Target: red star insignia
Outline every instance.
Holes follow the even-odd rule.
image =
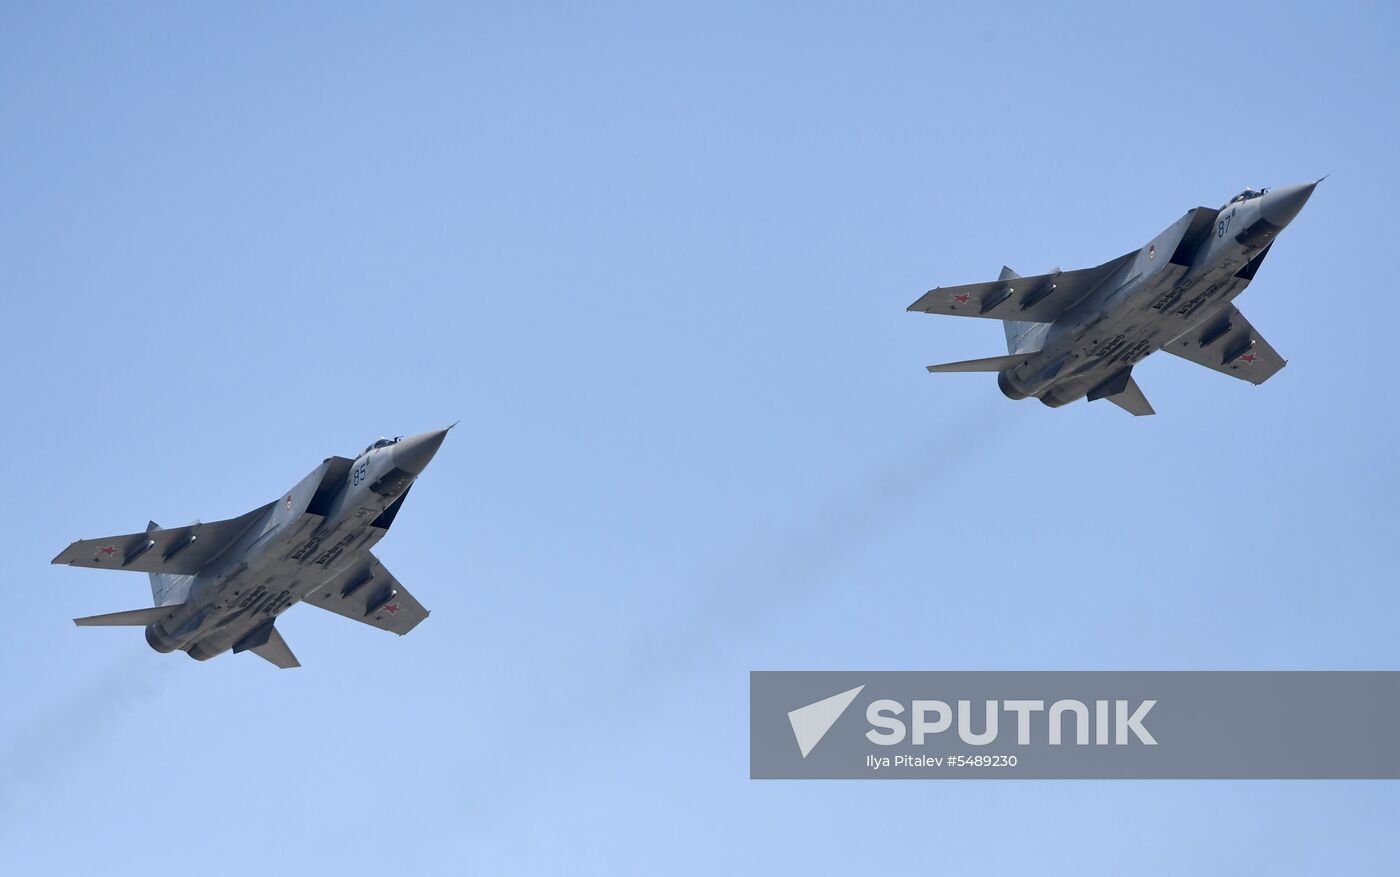
[[[950,295],[950,300],[953,301],[964,304],[968,303],[970,299],[970,294],[958,294]]]
[[[100,552],[108,556],[112,556],[115,550],[115,546],[107,546],[99,548]]]
[[[1247,364],[1253,364],[1258,356],[1252,353],[1248,353],[1239,357],[1239,359]]]
[[[393,615],[402,608],[396,603],[391,603],[385,605],[382,609],[392,615]]]

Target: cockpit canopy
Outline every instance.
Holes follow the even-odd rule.
[[[1227,204],[1232,204],[1249,200],[1259,197],[1266,193],[1269,190],[1265,189],[1255,190],[1251,188],[1247,188],[1240,193],[1232,198]]]
[[[376,449],[387,447],[391,446],[400,442],[402,437],[388,438],[382,437],[377,440],[365,448],[362,455]]]

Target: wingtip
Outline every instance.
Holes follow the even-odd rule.
[[[76,565],[76,560],[69,557],[70,553],[81,544],[82,540],[73,541],[49,562],[54,565]]]

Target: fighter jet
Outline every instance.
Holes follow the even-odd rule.
[[[413,484],[442,444],[449,428],[412,436],[374,441],[355,459],[331,456],[282,497],[237,518],[165,529],[151,522],[145,532],[75,542],[53,559],[54,564],[148,572],[155,606],[75,619],[78,626],[144,626],[147,643],[158,652],[183,651],[200,662],[227,651],[250,651],[280,668],[301,666],[274,625],[277,617],[299,600],[402,636],[419,624],[429,613],[369,550],[387,533]]]
[[[1196,207],[1141,248],[1093,268],[1022,277],[1006,266],[997,281],[931,290],[911,305],[909,311],[999,319],[1004,324],[1008,355],[928,366],[928,372],[997,372],[1000,390],[1011,399],[1037,398],[1052,408],[1083,398],[1106,399],[1136,416],[1155,413],[1132,377],[1132,366],[1159,349],[1253,384],[1261,384],[1287,364],[1232,303],[1255,276],[1279,233],[1297,216],[1320,181],[1268,190],[1245,189],[1220,208]]]

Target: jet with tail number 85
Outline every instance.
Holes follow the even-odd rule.
[[[1005,267],[997,281],[931,290],[909,307],[910,311],[1000,319],[1004,322],[1008,355],[929,366],[929,372],[996,372],[1002,393],[1013,399],[1035,397],[1054,408],[1079,399],[1107,399],[1136,416],[1155,413],[1132,377],[1132,366],[1159,349],[1255,384],[1262,384],[1286,363],[1231,302],[1251,282],[1279,233],[1297,216],[1320,181],[1267,190],[1246,189],[1220,208],[1197,207],[1141,248],[1093,268],[1024,277]]]
[[[146,532],[74,542],[53,560],[54,564],[148,572],[155,606],[76,619],[78,626],[143,626],[150,646],[160,653],[182,650],[201,662],[227,651],[251,651],[282,669],[300,665],[274,625],[277,616],[300,600],[402,636],[428,616],[428,612],[370,551],[391,526],[409,490],[442,444],[447,428],[405,438],[376,440],[356,460],[331,456],[283,497],[237,518],[165,529],[151,522]]]

